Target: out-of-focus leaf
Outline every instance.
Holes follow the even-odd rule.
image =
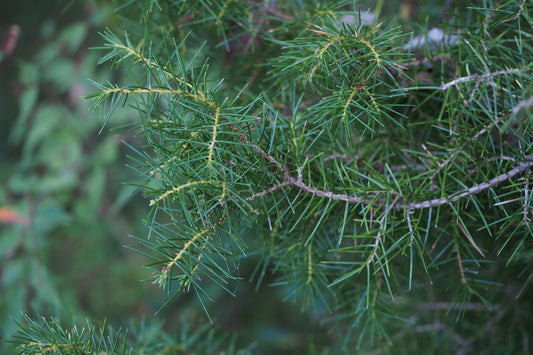
[[[37,86],[30,86],[23,92],[20,98],[19,103],[19,120],[22,122],[26,122],[27,119],[34,107],[38,97],[39,91]]]
[[[25,267],[24,260],[20,259],[15,259],[5,265],[2,270],[1,279],[1,284],[3,289],[12,288],[16,283],[25,278]]]
[[[71,165],[73,165],[80,161],[82,153],[79,140],[71,130],[63,130],[50,135],[43,143],[38,152],[37,161],[45,166],[50,170],[57,171],[61,170],[63,171],[72,169]]]
[[[35,311],[40,312],[46,312],[46,309],[39,309],[39,306],[44,306],[48,307],[52,306],[54,311],[58,311],[61,306],[61,298],[57,290],[54,286],[54,282],[48,269],[44,267],[39,260],[33,259],[31,263],[29,275],[30,283],[36,291],[35,297],[47,302],[38,302]]]
[[[20,233],[16,233],[14,228],[2,228],[0,232],[0,260],[6,260],[10,258],[15,252],[17,247],[20,243]]]
[[[18,68],[18,76],[21,83],[30,86],[35,84],[39,82],[40,77],[39,68],[37,64],[32,62],[32,63],[20,61]]]
[[[54,228],[59,226],[65,224],[71,220],[69,216],[61,207],[54,203],[49,203],[39,208],[36,213],[35,218],[35,228],[38,233],[46,233]]]
[[[75,64],[72,60],[64,59],[56,59],[49,65],[44,73],[44,79],[52,84],[59,93],[64,93],[70,88],[75,77],[76,70],[75,69]]]
[[[47,105],[39,108],[31,125],[28,127],[29,131],[25,144],[25,149],[27,154],[31,154],[34,148],[44,140],[57,126],[64,113],[63,107],[51,105]]]
[[[64,170],[57,174],[51,174],[44,177],[36,179],[38,184],[38,185],[34,187],[35,191],[38,191],[43,194],[51,194],[62,191],[69,193],[67,190],[75,188],[79,184],[79,180],[78,175],[74,170]]]
[[[83,41],[86,37],[87,33],[87,24],[83,22],[77,22],[64,28],[61,32],[58,39],[65,45],[69,53],[73,54],[80,46]]]
[[[76,218],[83,220],[88,223],[91,223],[97,216],[97,212],[101,209],[102,199],[106,186],[106,175],[105,170],[100,167],[95,167],[94,169],[84,182],[83,187],[83,197],[78,200],[76,206],[75,205]]]
[[[61,44],[57,42],[51,42],[44,46],[39,53],[36,58],[36,62],[40,64],[41,66],[46,65],[60,58]]]

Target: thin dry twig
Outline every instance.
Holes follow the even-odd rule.
[[[479,247],[472,238],[470,234],[466,231],[462,224],[458,221],[457,220],[457,224],[462,233],[463,233],[470,243],[478,252],[481,256],[485,257],[484,253],[483,253]]]
[[[523,214],[524,218],[523,219],[524,223],[528,223],[532,220],[529,217],[529,180],[530,182],[529,175],[525,177],[524,197],[523,210]]]
[[[405,214],[409,230],[410,236],[410,241],[409,246],[411,247],[413,243],[414,239],[414,230],[412,224],[411,217],[411,213],[412,215],[413,211],[405,211]]]
[[[456,238],[456,237],[454,234],[454,239],[455,247],[457,258],[459,268],[462,282],[463,284],[468,286],[468,282],[467,282],[463,265],[463,263],[461,255]]]
[[[519,18],[523,12],[524,11],[524,7],[526,2],[526,0],[523,0],[521,4],[520,5],[519,10],[515,16],[513,17],[502,21],[503,23],[513,21]]]

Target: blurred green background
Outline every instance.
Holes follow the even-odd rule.
[[[101,46],[103,42],[98,33],[121,22],[113,1],[71,0],[2,0],[0,4],[0,43],[3,52],[0,70],[0,339],[9,340],[26,313],[33,319],[53,316],[59,318],[65,328],[89,318],[98,325],[105,320],[114,327],[138,327],[141,319],[159,322],[170,335],[179,338],[180,330],[206,323],[207,318],[194,295],[181,295],[156,315],[157,310],[165,303],[166,294],[150,282],[152,275],[142,266],[148,263],[145,257],[125,246],[136,248],[136,243],[129,235],[144,237],[147,233],[143,220],[149,213],[149,202],[133,186],[139,182],[139,174],[130,168],[132,151],[127,145],[138,146],[144,144],[131,127],[139,119],[136,111],[125,108],[118,110],[106,127],[99,112],[92,112],[82,97],[96,90],[90,82],[119,82],[127,74],[96,64],[106,52],[90,48]],[[299,349],[311,349],[328,341],[323,328],[317,325],[297,304],[281,302],[284,290],[268,287],[268,279],[259,293],[253,284],[244,279],[238,286],[239,299],[223,294],[217,289],[209,290],[216,300],[209,310],[217,325],[239,336],[239,344],[257,344],[257,353],[293,353]],[[257,257],[253,256],[241,265],[243,277],[251,276]],[[17,39],[11,54],[5,51],[7,41]],[[9,37],[14,25],[21,29],[17,38]]]
[[[103,52],[89,49],[101,42],[97,31],[113,22],[115,14],[108,10],[108,2],[82,1],[4,1],[0,1],[0,35],[3,54],[0,69],[0,338],[7,339],[24,313],[36,318],[43,316],[57,316],[66,321],[80,321],[89,316],[99,323],[105,318],[119,325],[129,319],[152,315],[164,296],[149,283],[139,281],[151,277],[142,266],[146,260],[123,246],[130,243],[129,235],[144,235],[142,219],[147,213],[147,201],[127,182],[134,183],[138,176],[126,166],[128,150],[123,142],[136,143],[135,135],[123,129],[112,130],[134,121],[137,117],[126,109],[117,114],[110,126],[104,128],[98,112],[91,112],[82,97],[92,91],[90,79],[105,82],[120,74],[96,65]],[[21,30],[17,38],[9,34],[17,27]],[[10,49],[9,41],[16,41],[16,47]]]

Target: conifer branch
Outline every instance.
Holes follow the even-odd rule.
[[[471,293],[473,291],[472,290],[468,284],[468,282],[466,278],[464,269],[463,264],[463,262],[459,248],[459,247],[456,236],[454,233],[454,243],[456,255],[462,283],[468,288]]]
[[[455,202],[462,198],[474,195],[497,185],[529,170],[533,165],[533,161],[532,157],[525,157],[529,160],[520,163],[514,168],[487,181],[470,187],[460,192],[444,197],[418,202],[409,203],[405,205],[405,210],[413,210],[425,208],[433,208],[438,206]]]
[[[215,115],[213,124],[213,128],[211,141],[209,145],[208,156],[208,161],[207,163],[210,168],[213,164],[213,159],[214,149],[216,142],[217,135],[220,116],[220,108],[216,106],[215,111]]]
[[[435,170],[431,176],[432,187],[436,186],[435,185],[435,179],[442,170],[447,167],[450,162],[454,160],[457,155],[463,153],[465,148],[466,147],[474,142],[482,135],[491,131],[493,127],[497,126],[500,123],[506,118],[503,116],[492,122],[485,127],[479,131],[470,139],[464,142],[459,148],[455,149],[453,153],[443,162],[438,164],[438,168]]]
[[[206,104],[215,110],[219,110],[219,107],[213,102],[209,100],[202,95],[186,92],[181,90],[177,90],[161,88],[143,88],[129,89],[117,87],[109,88],[104,90],[99,93],[100,96],[105,97],[111,96],[115,94],[133,95],[144,94],[164,94],[180,96],[193,99]]]
[[[196,234],[185,243],[181,249],[172,260],[171,260],[162,268],[161,273],[157,278],[155,282],[160,285],[164,285],[167,279],[169,273],[172,267],[178,263],[181,258],[188,250],[191,246],[195,244],[197,240],[206,234],[213,231],[213,227],[209,227],[204,229]]]
[[[307,259],[308,265],[307,272],[308,276],[307,277],[306,284],[308,285],[312,282],[313,278],[313,268],[312,255],[312,251],[311,247],[312,245],[313,244],[309,243],[308,248],[308,261]]]
[[[529,170],[533,165],[533,157],[527,155],[525,160],[512,169],[493,178],[488,181],[470,187],[462,191],[450,195],[446,197],[437,198],[418,202],[399,201],[394,203],[390,208],[397,209],[403,209],[410,211],[427,208],[432,208],[455,202],[465,197],[472,196],[497,185]],[[267,153],[261,148],[255,145],[250,146],[259,153],[266,159],[277,166],[281,171],[284,180],[281,184],[267,190],[254,195],[248,199],[253,199],[264,196],[282,187],[289,186],[293,186],[319,197],[323,197],[331,200],[347,202],[351,204],[359,204],[368,205],[374,202],[374,199],[364,198],[342,194],[334,193],[327,190],[321,190],[311,186],[306,185],[303,181],[303,177],[301,172],[301,168],[297,168],[298,178],[296,179],[290,174],[289,170],[273,157]],[[392,191],[383,191],[383,193],[388,193],[394,195],[399,193]],[[482,133],[487,131],[484,129]]]
[[[390,26],[383,19],[367,27],[354,11],[353,23],[348,23],[350,1],[328,2],[316,10],[310,2],[215,1],[187,2],[177,11],[183,19],[156,28],[173,28],[173,33],[146,35],[134,47],[109,33],[105,35],[111,52],[104,59],[121,65],[129,57],[137,67],[131,71],[135,86],[99,85],[100,92],[91,96],[95,106],[115,109],[124,97],[140,96],[133,107],[142,115],[143,134],[147,136],[148,151],[141,154],[148,168],[146,188],[155,217],[149,222],[155,241],[141,240],[154,261],[156,282],[179,291],[193,288],[201,299],[212,299],[206,280],[233,294],[229,282],[248,272],[244,263],[254,263],[243,250],[259,245],[250,255],[262,255],[252,274],[259,275],[256,287],[273,276],[272,284],[286,288],[287,298],[303,303],[301,308],[317,310],[316,300],[331,310],[333,319],[360,333],[356,342],[348,331],[346,344],[363,344],[369,333],[387,339],[392,325],[382,323],[383,317],[412,320],[408,334],[440,331],[461,346],[465,341],[442,317],[435,323],[420,311],[410,318],[396,310],[412,309],[413,295],[435,294],[459,314],[472,311],[467,302],[488,295],[478,291],[500,281],[482,279],[490,272],[473,270],[484,262],[494,261],[492,250],[508,257],[508,265],[523,267],[516,274],[529,275],[531,196],[529,175],[533,165],[531,149],[530,90],[533,68],[523,58],[531,46],[524,40],[531,24],[525,1],[492,2],[467,9],[473,16],[451,18],[447,30],[460,34],[461,41],[446,41],[451,35],[443,34],[443,41],[427,36],[427,58],[417,59],[410,53],[414,46],[402,27]],[[190,31],[191,44],[172,42],[185,30]],[[439,291],[455,286],[453,298]],[[219,46],[227,49],[227,55],[217,55]],[[433,318],[441,309],[427,310]],[[219,42],[205,39],[212,33]],[[389,301],[399,293],[399,303]],[[471,31],[456,25],[464,22]]]
[[[192,84],[181,78],[177,76],[172,72],[159,66],[156,62],[152,59],[147,58],[141,54],[138,50],[134,49],[129,45],[122,44],[118,39],[118,38],[111,33],[109,32],[103,34],[103,36],[108,42],[107,46],[114,50],[107,56],[102,59],[99,63],[103,63],[111,58],[116,54],[123,52],[127,54],[122,58],[124,59],[130,56],[134,57],[136,61],[142,62],[149,67],[157,70],[162,72],[170,79],[176,80],[177,82],[186,86],[193,91],[195,89]],[[204,99],[206,98],[204,94],[200,91],[196,89],[197,94]]]
[[[205,181],[193,181],[176,187],[172,189],[167,191],[158,197],[150,201],[150,206],[154,205],[169,196],[177,193],[183,189],[198,185],[222,185],[222,193],[220,199],[222,201],[226,193],[226,183],[218,181]]]
[[[508,75],[528,72],[533,70],[533,67],[527,67],[525,68],[515,68],[481,74],[474,74],[464,77],[458,78],[446,83],[441,84],[440,90],[443,91],[449,90],[448,89],[453,86],[458,86],[458,84],[462,83],[476,81],[474,82],[479,82],[486,79],[490,79],[499,76],[504,75]]]

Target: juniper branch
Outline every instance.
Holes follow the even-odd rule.
[[[396,202],[392,205],[392,209],[403,209],[410,211],[427,208],[432,208],[455,202],[465,197],[475,195],[523,173],[533,167],[533,157],[527,155],[525,160],[512,169],[493,178],[488,181],[472,186],[462,191],[443,197],[417,202],[400,201]],[[328,190],[321,190],[303,183],[303,177],[301,173],[301,168],[297,168],[298,176],[296,179],[292,176],[288,168],[284,166],[271,155],[258,146],[249,143],[245,140],[252,148],[270,162],[276,165],[281,171],[284,181],[280,186],[294,186],[308,193],[331,200],[347,202],[351,204],[358,204],[369,205],[374,202],[374,199],[364,198],[342,194],[335,193]],[[386,193],[397,195],[400,193],[393,191],[382,191]],[[264,196],[268,192],[263,192],[253,196]],[[276,191],[279,187],[271,190],[270,192]]]
[[[469,82],[473,81],[478,82],[483,80],[492,78],[503,75],[507,75],[532,71],[533,69],[532,67],[528,67],[524,68],[515,68],[493,72],[486,73],[482,74],[473,74],[465,77],[461,77],[446,83],[443,83],[440,88],[441,91],[447,91],[451,86],[456,86],[461,83]]]
[[[451,195],[447,197],[443,197],[425,201],[409,203],[405,205],[405,210],[413,210],[425,208],[431,208],[455,202],[462,198],[474,195],[497,185],[529,170],[533,165],[533,157],[528,156],[526,161],[521,162],[514,168],[509,171],[499,175],[498,176],[487,181],[473,186],[462,191]],[[397,208],[401,208],[401,206],[397,206]]]
[[[491,259],[485,235],[491,235],[503,223],[497,238],[505,239],[501,249],[510,248],[518,260],[525,249],[531,200],[529,172],[533,166],[530,144],[529,108],[533,105],[529,90],[532,67],[521,58],[531,47],[524,40],[530,25],[526,2],[501,2],[476,14],[476,32],[461,32],[461,41],[432,50],[433,57],[416,60],[405,52],[401,28],[387,30],[383,24],[367,28],[337,22],[342,16],[328,9],[321,12],[300,8],[304,2],[236,2],[221,0],[184,6],[184,21],[174,22],[174,35],[199,18],[190,28],[213,19],[216,32],[224,38],[219,44],[239,53],[230,53],[231,59],[218,56],[228,80],[211,85],[202,51],[195,51],[194,59],[185,65],[181,44],[163,60],[156,59],[165,43],[152,54],[150,46],[131,48],[112,39],[110,58],[119,62],[129,57],[145,71],[131,88],[103,87],[101,95],[110,97],[114,109],[122,95],[150,96],[139,104],[155,159],[149,152],[150,180],[157,169],[160,173],[149,188],[154,210],[165,212],[174,224],[152,224],[162,244],[145,244],[158,255],[160,281],[177,280],[180,290],[192,284],[196,291],[208,295],[200,281],[203,276],[225,288],[237,267],[230,265],[234,240],[245,256],[242,235],[266,237],[269,246],[261,250],[265,267],[259,267],[261,280],[269,268],[282,275],[277,284],[289,285],[291,295],[307,297],[307,291],[323,298],[324,285],[335,286],[334,319],[353,319],[353,324],[363,324],[360,339],[370,330],[381,332],[378,316],[382,311],[397,318],[403,315],[390,313],[391,303],[380,299],[384,282],[392,297],[409,273],[409,290],[416,292],[423,279],[432,277],[432,290],[442,286],[441,272],[455,277],[460,296],[466,300],[460,311],[468,311],[467,300],[476,293],[478,282],[469,268],[481,259]],[[248,72],[231,71],[236,56],[248,54],[249,45],[264,41]],[[516,121],[526,133],[516,131],[518,144],[492,139],[506,122],[514,130]],[[418,90],[409,87],[412,77],[423,79],[426,74],[438,85]],[[442,322],[412,326],[415,331],[448,331]],[[418,164],[415,158],[421,146],[431,161]],[[234,73],[238,82],[250,85],[235,96]],[[446,135],[446,118],[453,119],[454,135]],[[286,9],[301,10],[293,16],[282,15]],[[493,197],[497,200],[486,212],[483,208]],[[367,270],[367,282],[361,282],[361,271]],[[504,24],[503,31],[495,36],[495,28]],[[521,202],[517,210],[506,203]],[[511,31],[514,19],[521,29]],[[210,42],[203,47],[212,56]],[[463,156],[473,160],[462,166]],[[235,97],[222,102],[214,98]],[[258,15],[263,23],[253,24]],[[237,63],[249,61],[244,55]],[[240,14],[234,17],[236,3]]]

